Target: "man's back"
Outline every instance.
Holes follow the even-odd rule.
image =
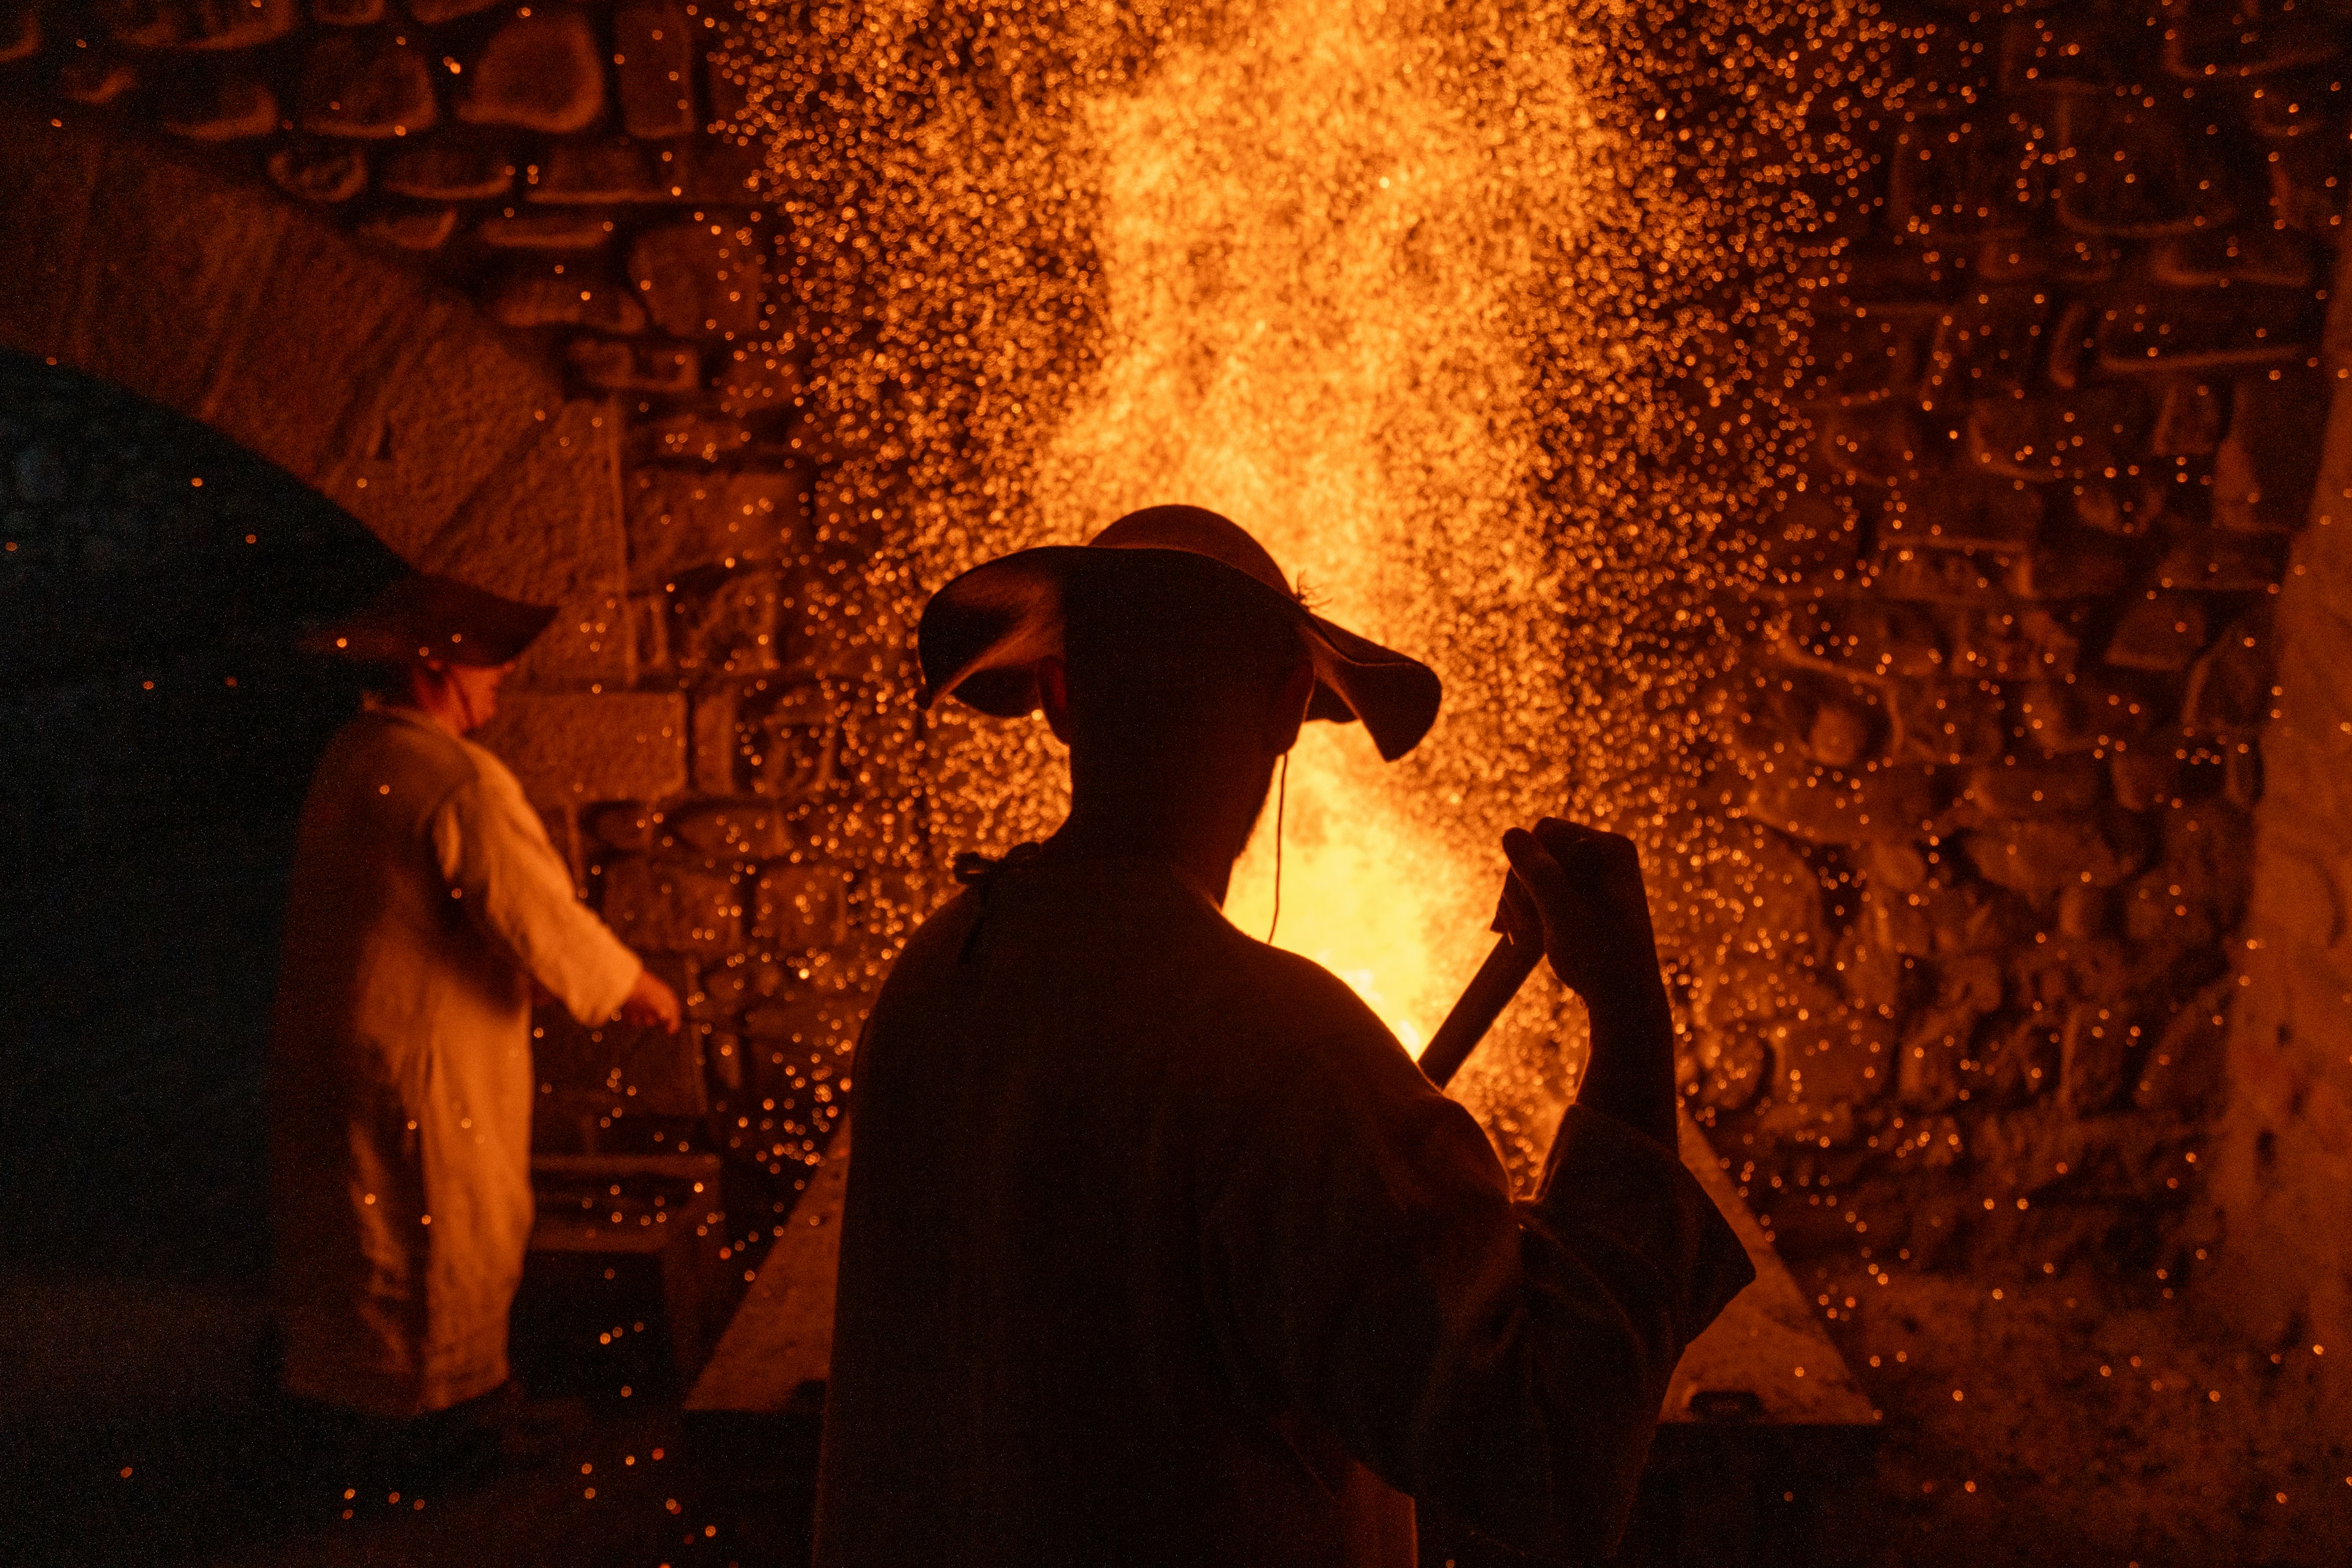
[[[1681,1344],[1737,1286],[1744,1258],[1678,1166],[1642,1173],[1662,1192],[1643,1237],[1553,1234],[1541,1209],[1512,1205],[1501,1170],[1473,1119],[1433,1089],[1353,994],[1315,965],[1250,941],[1168,868],[1140,860],[1006,866],[918,932],[878,1001],[856,1064],[857,1152],[850,1179],[820,1503],[820,1564],[1411,1562],[1412,1489],[1539,1545],[1609,1531],[1630,1492],[1625,1432],[1647,1429]],[[1562,1139],[1622,1154],[1646,1140],[1572,1118]]]

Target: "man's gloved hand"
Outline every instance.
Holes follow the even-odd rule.
[[[649,969],[641,969],[640,974],[621,1006],[620,1015],[625,1022],[640,1026],[660,1026],[669,1033],[676,1034],[681,1025],[682,1010],[676,993]]]
[[[1515,933],[1539,930],[1547,956],[1560,979],[1587,1003],[1591,1026],[1591,1055],[1577,1095],[1578,1103],[1611,1115],[1673,1149],[1677,1142],[1672,1016],[1662,981],[1638,852],[1629,838],[1549,816],[1530,830],[1512,829],[1504,836],[1504,849],[1514,868],[1504,898],[1504,915]]]

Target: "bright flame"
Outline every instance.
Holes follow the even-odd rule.
[[[1526,418],[1514,303],[1540,279],[1525,214],[1538,172],[1551,200],[1572,185],[1590,124],[1559,74],[1527,69],[1518,82],[1519,139],[1503,149],[1454,101],[1429,36],[1372,5],[1286,0],[1234,38],[1163,58],[1141,92],[1100,98],[1087,115],[1102,190],[1096,237],[1108,307],[1107,352],[1092,394],[1059,432],[1036,486],[1048,517],[1075,535],[1139,505],[1183,500],[1226,512],[1259,536],[1330,617],[1433,661],[1447,682],[1449,713],[1485,708],[1479,685],[1559,668],[1558,597],[1528,497],[1536,443]],[[1311,726],[1292,761],[1278,941],[1345,978],[1416,1054],[1484,953],[1501,863],[1497,848],[1427,803],[1425,775],[1380,764],[1360,730]],[[1445,624],[1464,574],[1517,607],[1507,651],[1463,658],[1464,628]],[[1237,873],[1228,915],[1262,937],[1273,914],[1273,832],[1265,825]],[[1439,726],[1431,749],[1483,742],[1458,723]]]

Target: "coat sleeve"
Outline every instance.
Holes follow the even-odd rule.
[[[1388,1483],[1521,1549],[1561,1556],[1606,1555],[1622,1533],[1670,1377],[1684,1348],[1754,1275],[1737,1237],[1674,1153],[1604,1114],[1571,1108],[1562,1121],[1540,1197],[1514,1204],[1504,1173],[1473,1117],[1432,1088],[1370,1015],[1346,1038],[1280,1055],[1295,1064],[1258,1084],[1203,1219],[1204,1277],[1211,1321],[1236,1371],[1271,1404],[1309,1414]]]
[[[583,1024],[599,1023],[616,1013],[641,973],[643,963],[576,896],[568,868],[547,838],[545,827],[512,780],[484,770],[444,802],[431,818],[432,837],[443,875],[479,929],[511,952],[517,963]]]

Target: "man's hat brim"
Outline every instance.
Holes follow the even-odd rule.
[[[917,637],[927,709],[949,695],[982,712],[1003,718],[1021,717],[1040,707],[1036,670],[1040,659],[1062,655],[1065,595],[1072,587],[1108,574],[1159,570],[1173,576],[1202,574],[1222,592],[1255,597],[1281,611],[1296,626],[1318,678],[1306,717],[1339,722],[1361,720],[1383,760],[1393,761],[1409,752],[1430,729],[1440,708],[1441,682],[1429,667],[1317,616],[1299,602],[1213,556],[1183,549],[1125,545],[1118,548],[1041,545],[971,568],[940,589],[925,606]]]
[[[367,607],[299,639],[306,651],[371,664],[397,665],[429,660],[488,668],[511,663],[547,627],[556,609],[514,601],[457,581],[430,574],[413,573],[397,581]]]

